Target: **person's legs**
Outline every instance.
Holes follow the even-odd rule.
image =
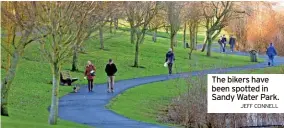
[[[274,56],[271,56],[271,65],[274,66]]]
[[[268,56],[268,66],[271,66],[272,64],[272,60],[271,56]]]
[[[88,90],[90,93],[91,87],[91,82],[88,78]]]
[[[93,91],[93,79],[90,80],[91,86],[90,84],[91,88],[90,86],[91,91]]]
[[[233,53],[234,49],[234,44],[231,44],[231,50]]]
[[[224,43],[224,53],[226,50],[226,43]]]
[[[169,74],[172,74],[172,66],[173,64],[172,63],[168,63],[168,66]]]
[[[110,86],[111,82],[111,79],[109,75],[108,78],[108,83],[107,84],[108,92],[110,92],[111,88],[111,84]]]
[[[114,78],[116,77],[112,76],[110,77],[111,83],[111,90],[113,93],[114,87]]]

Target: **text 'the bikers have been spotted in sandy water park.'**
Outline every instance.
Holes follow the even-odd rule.
[[[282,93],[283,88],[283,83],[280,82],[284,79],[284,74],[269,74],[271,75],[265,74],[208,74],[208,93],[207,97],[208,103],[208,113],[284,113],[284,93]]]

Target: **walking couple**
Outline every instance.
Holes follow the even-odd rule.
[[[218,41],[218,42],[220,46],[220,52],[223,53],[221,52],[225,53],[226,51],[226,49],[227,39],[225,35],[221,36],[219,40]],[[230,48],[232,53],[234,51],[235,43],[236,43],[236,39],[231,35],[230,39],[229,40]]]
[[[114,82],[115,74],[117,71],[116,65],[114,64],[112,59],[109,59],[109,61],[107,65],[106,63],[105,71],[108,77],[108,88],[107,92],[114,92]],[[85,79],[89,80],[88,81],[88,90],[89,92],[93,92],[93,82],[96,75],[96,67],[90,62],[92,61],[88,61],[88,63],[85,70]]]

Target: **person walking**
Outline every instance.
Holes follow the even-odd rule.
[[[232,34],[229,41],[229,42],[231,50],[232,53],[234,50],[236,40],[233,36]]]
[[[175,60],[175,56],[171,48],[168,49],[170,50],[166,53],[166,57],[165,61],[168,65],[169,76],[170,75],[172,74],[172,67]]]
[[[223,48],[223,52],[227,51],[226,50],[226,47],[227,39],[225,35],[224,34],[222,38]]]
[[[112,59],[109,59],[109,63],[106,65],[105,70],[106,73],[108,77],[108,88],[107,92],[114,92],[114,85],[115,73],[117,72],[117,68],[115,64],[114,64]]]
[[[93,81],[95,76],[96,68],[91,62],[92,61],[88,61],[87,64],[86,68],[85,69],[85,79],[89,80],[88,81],[88,91],[91,92],[93,91]]]
[[[269,59],[268,64],[268,66],[274,66],[274,58],[277,54],[277,52],[274,46],[273,47],[273,43],[270,43],[269,47],[267,49],[266,53]]]

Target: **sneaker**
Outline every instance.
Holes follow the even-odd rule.
[[[107,93],[110,93],[110,90],[107,90]]]
[[[112,93],[114,93],[114,90],[111,90]]]

